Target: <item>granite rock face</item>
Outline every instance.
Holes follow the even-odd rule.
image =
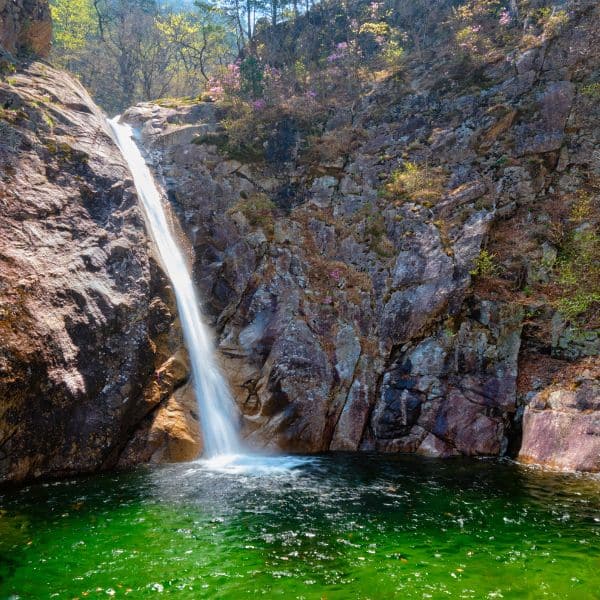
[[[192,419],[193,406],[178,399],[189,375],[185,361],[169,358],[182,346],[169,285],[155,259],[129,172],[109,134],[105,119],[78,82],[44,64],[34,62],[12,74],[10,83],[0,82],[0,225],[0,482],[93,471],[114,466],[138,430],[155,418],[162,422],[164,434],[154,447],[155,453],[193,434],[195,447],[171,452],[174,458],[198,454],[197,415]],[[147,459],[146,451],[129,452],[129,460],[136,462]]]
[[[214,146],[193,143],[187,134],[192,123],[204,132],[217,132],[216,107],[208,102],[179,110],[144,104],[129,111],[124,118],[140,128],[145,145],[167,188],[196,253],[195,277],[219,335],[222,362],[243,416],[243,433],[250,446],[300,452],[339,450],[416,451],[436,455],[498,455],[507,448],[506,430],[516,407],[516,364],[519,350],[522,312],[517,305],[478,301],[469,295],[470,274],[494,215],[487,209],[474,210],[447,235],[424,208],[410,204],[381,214],[382,241],[366,231],[378,193],[369,181],[378,181],[377,167],[370,166],[372,157],[361,150],[340,174],[306,182],[308,201],[288,211],[276,208],[281,182],[270,174],[255,172],[255,166],[221,158]],[[257,225],[252,206],[266,196],[276,199]]]
[[[532,341],[529,301],[519,293],[505,293],[507,277],[549,277],[544,266],[552,247],[511,248],[501,257],[508,276],[486,286],[471,276],[483,248],[505,231],[526,229],[526,219],[544,221],[549,199],[587,184],[590,155],[600,152],[600,131],[591,122],[580,83],[593,75],[600,59],[591,23],[600,16],[594,3],[569,4],[570,23],[557,35],[530,49],[516,51],[508,59],[484,66],[479,89],[464,89],[459,78],[441,85],[450,57],[439,54],[436,65],[420,59],[408,64],[403,79],[378,83],[348,113],[332,115],[322,136],[346,136],[348,143],[338,155],[307,162],[294,144],[302,132],[282,136],[294,125],[283,121],[265,144],[265,161],[234,159],[223,150],[222,108],[210,101],[188,106],[144,104],[130,110],[125,118],[140,129],[143,143],[195,253],[194,275],[217,333],[223,365],[241,412],[243,433],[249,445],[302,452],[333,450],[374,450],[388,452],[417,452],[433,456],[498,455],[516,451],[526,390],[516,390],[520,364],[534,351],[553,352],[552,335]],[[443,193],[433,204],[417,200],[393,204],[381,196],[382,183],[407,160],[439,167],[444,174]],[[562,344],[575,360],[593,354],[593,344],[575,347],[562,336]],[[545,324],[556,309],[545,306]],[[551,463],[540,453],[538,463]]]
[[[521,462],[543,464],[556,469],[570,471],[574,470],[594,472],[600,472],[600,369],[597,364],[590,362],[589,367],[568,381],[554,384],[535,393],[529,400],[525,409],[523,420],[523,440],[519,455]]]

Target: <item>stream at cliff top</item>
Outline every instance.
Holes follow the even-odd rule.
[[[201,462],[140,469],[131,472],[34,485],[18,490],[0,491],[0,597],[17,599],[130,597],[225,598],[385,599],[438,598],[600,598],[600,479],[541,472],[504,462],[345,455],[330,455],[312,458],[284,457],[263,461],[258,477],[255,469]]]

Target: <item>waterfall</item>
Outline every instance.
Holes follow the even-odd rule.
[[[115,117],[109,123],[119,147],[130,168],[139,197],[143,205],[152,236],[158,248],[162,262],[174,288],[182,327],[191,362],[193,384],[199,408],[201,425],[204,441],[204,454],[210,457],[235,454],[239,451],[237,431],[234,425],[234,403],[227,385],[215,361],[214,350],[210,333],[202,318],[195,289],[182,252],[169,226],[163,206],[161,194],[139,148],[133,138],[133,130],[129,125],[119,122],[119,117]]]

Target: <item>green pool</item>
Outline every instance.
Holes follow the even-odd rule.
[[[222,468],[196,463],[35,485],[19,490],[0,491],[0,598],[28,599],[119,598],[277,598],[296,599],[529,598],[600,599],[600,479],[552,474],[497,461],[440,461],[414,458],[340,455],[303,459],[274,459],[265,463]]]

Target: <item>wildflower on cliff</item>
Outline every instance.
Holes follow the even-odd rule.
[[[349,47],[347,42],[341,42],[336,45],[335,50],[327,58],[327,62],[332,63],[343,58],[347,53]]]
[[[220,84],[216,83],[214,83],[208,90],[210,94],[216,97],[220,97],[224,94],[224,90],[222,86]]]
[[[511,23],[512,19],[510,12],[506,9],[505,9],[501,11],[500,15],[499,24],[502,26],[507,26]]]

